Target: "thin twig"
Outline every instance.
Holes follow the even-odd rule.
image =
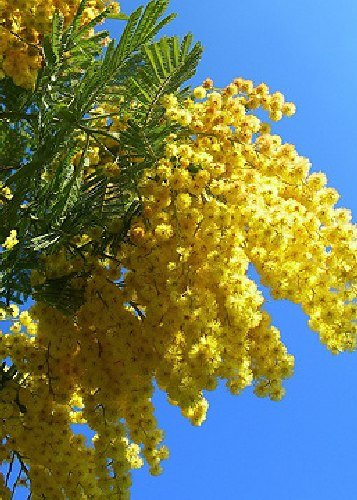
[[[10,476],[12,472],[15,456],[13,451],[11,461],[9,465],[9,468],[6,475],[5,486],[7,486],[10,478]]]

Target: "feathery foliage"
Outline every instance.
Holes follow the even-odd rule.
[[[165,15],[169,0],[153,0],[145,7],[140,7],[129,16],[110,14],[110,8],[83,25],[81,18],[87,2],[83,0],[71,24],[65,28],[62,14],[57,10],[53,17],[51,33],[45,36],[41,48],[43,62],[35,87],[32,91],[16,87],[8,77],[0,81],[0,133],[4,146],[0,154],[1,179],[11,190],[14,197],[0,208],[3,224],[0,230],[0,237],[3,242],[13,228],[17,230],[19,242],[15,249],[1,253],[1,294],[15,302],[34,293],[29,280],[30,270],[38,267],[42,251],[53,252],[64,245],[69,247],[72,237],[94,226],[106,227],[113,218],[123,218],[122,230],[111,238],[111,242],[104,241],[100,252],[108,243],[118,245],[125,236],[133,209],[138,203],[135,187],[141,174],[159,156],[170,127],[163,118],[164,111],[159,98],[165,93],[179,90],[181,85],[193,75],[203,49],[197,42],[191,49],[192,35],[186,36],[180,45],[178,37],[154,39],[163,27],[174,18],[174,14]],[[83,175],[87,151],[94,143],[111,155],[116,162],[121,164],[121,175],[109,182],[105,176],[96,173],[90,178]],[[108,101],[113,104],[120,103],[120,108],[130,116],[127,129],[119,134],[111,134],[109,126],[91,127],[91,113]],[[121,37],[117,43],[113,39],[105,49],[100,48],[109,35],[107,31],[94,32],[93,28],[108,17],[126,20]],[[82,156],[78,165],[73,165],[73,157],[76,152]],[[142,104],[136,111],[130,108],[134,100]],[[56,287],[54,283],[50,286],[51,296],[56,297]],[[37,292],[44,300],[46,287]],[[114,146],[110,149],[105,143],[109,137]],[[63,282],[58,282],[58,291],[62,290]],[[143,90],[138,94],[138,84]],[[140,163],[132,162],[139,157]],[[68,292],[68,306],[71,300]]]

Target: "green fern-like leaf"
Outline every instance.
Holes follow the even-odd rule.
[[[145,108],[147,112],[147,120],[150,120],[163,95],[169,93],[176,92],[185,81],[192,77],[202,54],[202,46],[198,43],[192,46],[192,35],[188,34],[183,38],[181,45],[178,37],[164,37],[160,40],[145,46],[144,51],[145,61],[143,66],[139,68],[137,74],[128,81],[128,89],[135,95]]]

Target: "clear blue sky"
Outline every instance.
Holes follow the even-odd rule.
[[[305,317],[299,308],[283,301],[275,302],[269,301],[267,306],[289,349],[296,357],[296,374],[286,385],[287,395],[281,403],[275,403],[257,398],[249,391],[238,397],[229,396],[224,387],[209,395],[210,407],[206,423],[200,428],[193,427],[181,417],[177,409],[169,406],[162,393],[156,396],[158,422],[166,431],[166,440],[171,450],[171,457],[165,464],[162,477],[150,477],[145,469],[134,473],[133,500],[357,500],[356,466],[357,462],[357,354],[333,356],[319,343],[317,335],[308,329]],[[327,173],[330,185],[337,188],[342,196],[340,205],[352,208],[356,216],[357,98],[357,2],[353,0],[249,0],[204,0],[172,0],[171,9],[180,15],[165,32],[181,35],[191,30],[205,48],[203,60],[193,81],[197,85],[208,75],[219,85],[224,86],[237,75],[252,79],[257,83],[264,81],[275,91],[280,90],[297,105],[297,114],[292,119],[285,119],[274,128],[288,141],[296,144],[298,151],[312,160],[314,170],[322,170]],[[128,13],[141,2],[122,0],[122,10]],[[119,32],[118,25],[113,24],[112,36]]]
[[[231,396],[223,387],[208,396],[211,405],[206,423],[200,428],[193,427],[181,416],[177,408],[170,407],[161,392],[155,398],[159,423],[166,432],[166,442],[171,450],[171,457],[164,465],[164,474],[159,477],[151,477],[146,469],[133,473],[132,500],[357,500],[356,466],[357,462],[357,354],[333,356],[319,343],[317,335],[307,329],[306,318],[298,307],[283,301],[275,302],[269,299],[267,306],[289,349],[296,357],[296,375],[286,383],[287,395],[281,403],[256,398],[250,390],[237,397]],[[351,207],[356,215],[357,99],[357,2],[353,0],[254,0],[223,0],[219,1],[172,0],[171,9],[180,15],[165,32],[179,34],[192,31],[205,47],[204,57],[193,83],[198,84],[209,75],[217,85],[225,86],[234,77],[241,76],[268,84],[273,91],[280,90],[297,105],[297,115],[274,126],[286,141],[296,144],[298,151],[311,159],[314,169],[326,171],[331,186],[336,187],[342,195],[341,206]],[[122,0],[122,10],[128,13],[141,3],[133,0]],[[110,23],[112,36],[118,35],[124,23]]]

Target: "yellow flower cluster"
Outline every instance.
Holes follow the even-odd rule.
[[[2,412],[1,435],[5,440],[0,452],[0,459],[9,461],[14,449],[29,467],[26,475],[31,482],[31,489],[33,498],[117,498],[129,498],[130,470],[141,467],[145,458],[153,475],[161,473],[160,462],[168,457],[168,449],[160,444],[164,435],[157,427],[151,398],[153,391],[152,376],[156,359],[151,345],[143,339],[143,323],[132,307],[125,305],[125,296],[116,283],[122,274],[119,265],[92,263],[91,276],[86,283],[85,302],[74,318],[68,318],[58,311],[41,303],[32,306],[31,313],[19,311],[14,305],[9,312],[17,319],[10,328],[11,333],[0,335],[0,357],[10,356],[19,371],[25,375],[24,383],[8,382],[0,393],[0,408]],[[79,265],[67,259],[67,267],[61,254],[46,262],[46,276],[66,275]],[[95,433],[90,447],[82,436],[74,434],[71,425],[87,423]]]
[[[7,185],[6,187],[0,180],[0,206],[4,204],[5,201],[5,204],[7,200],[11,200],[13,198],[13,194],[12,194],[10,189]]]
[[[279,119],[283,113],[288,116],[295,110],[291,103],[285,103],[281,93],[269,95],[267,86],[263,84],[253,87],[252,82],[238,78],[221,93],[211,91],[203,102],[190,100],[180,105],[174,96],[165,97],[168,118],[189,127],[189,133],[182,137],[172,137],[167,146],[167,158],[163,160],[154,178],[146,181],[153,193],[143,191],[148,211],[165,220],[165,224],[174,227],[175,237],[181,233],[181,226],[174,225],[170,210],[174,203],[176,219],[182,210],[177,204],[179,191],[193,208],[197,207],[199,216],[191,225],[196,242],[202,228],[200,218],[203,213],[201,206],[213,204],[218,206],[216,215],[220,221],[228,211],[237,226],[242,250],[250,262],[254,264],[261,276],[263,284],[269,287],[274,297],[288,299],[301,305],[310,318],[310,326],[319,333],[322,341],[333,353],[356,349],[356,227],[352,222],[350,210],[334,207],[339,198],[336,190],[326,186],[326,176],[321,173],[309,173],[310,163],[306,158],[299,156],[292,144],[283,144],[281,138],[268,132],[269,127],[248,111],[259,106],[268,111],[272,119]],[[204,252],[207,259],[210,250],[216,248],[217,237],[214,230],[218,229],[220,242],[225,233],[213,217],[213,226],[205,240]],[[183,224],[189,224],[188,217],[183,216]],[[194,93],[202,97],[202,87]],[[225,226],[231,228],[232,220]]]
[[[12,249],[17,243],[18,245],[19,241],[17,238],[17,232],[16,230],[12,230],[11,229],[10,234],[5,240],[5,241],[2,246],[4,246],[2,247],[9,250]]]
[[[0,78],[10,76],[16,85],[26,88],[33,88],[42,59],[41,48],[41,37],[50,31],[53,13],[57,10],[63,14],[66,25],[71,21],[79,6],[81,0],[1,0],[0,5]],[[82,21],[84,24],[92,19],[110,5],[113,9],[118,10],[118,3],[114,0],[89,0],[82,17]]]
[[[25,379],[21,384],[10,380],[0,392],[1,432],[0,458],[9,460],[14,449],[27,465],[33,498],[129,498],[130,470],[148,463],[152,475],[161,473],[161,461],[169,456],[167,448],[162,446],[163,432],[157,427],[152,399],[154,381],[194,425],[202,425],[209,405],[204,392],[215,388],[219,379],[224,379],[232,394],[238,394],[245,388],[253,385],[255,394],[279,401],[285,393],[281,381],[292,375],[294,362],[263,306],[264,299],[248,272],[252,262],[274,297],[300,303],[310,319],[310,325],[333,353],[356,349],[356,230],[348,210],[335,207],[339,194],[327,186],[323,173],[309,173],[310,165],[290,144],[286,144],[250,111],[261,106],[273,121],[292,114],[295,108],[280,93],[270,94],[266,85],[253,86],[252,82],[239,78],[222,91],[215,90],[210,79],[193,91],[192,98],[180,103],[174,95],[163,98],[167,119],[182,125],[179,132],[168,137],[163,158],[145,174],[137,189],[144,210],[132,221],[127,242],[105,261],[91,255],[89,242],[101,237],[100,231],[79,235],[72,242],[82,249],[80,258],[63,251],[43,259],[43,270],[34,270],[31,282],[35,285],[50,279],[79,274],[71,284],[84,292],[84,303],[73,316],[67,316],[52,307],[38,302],[29,313],[10,310],[16,318],[8,334],[0,335],[0,353],[3,358],[9,355]],[[116,176],[114,167],[93,148],[89,151],[87,170],[98,167]],[[91,446],[70,428],[73,423],[87,423],[95,434]]]

